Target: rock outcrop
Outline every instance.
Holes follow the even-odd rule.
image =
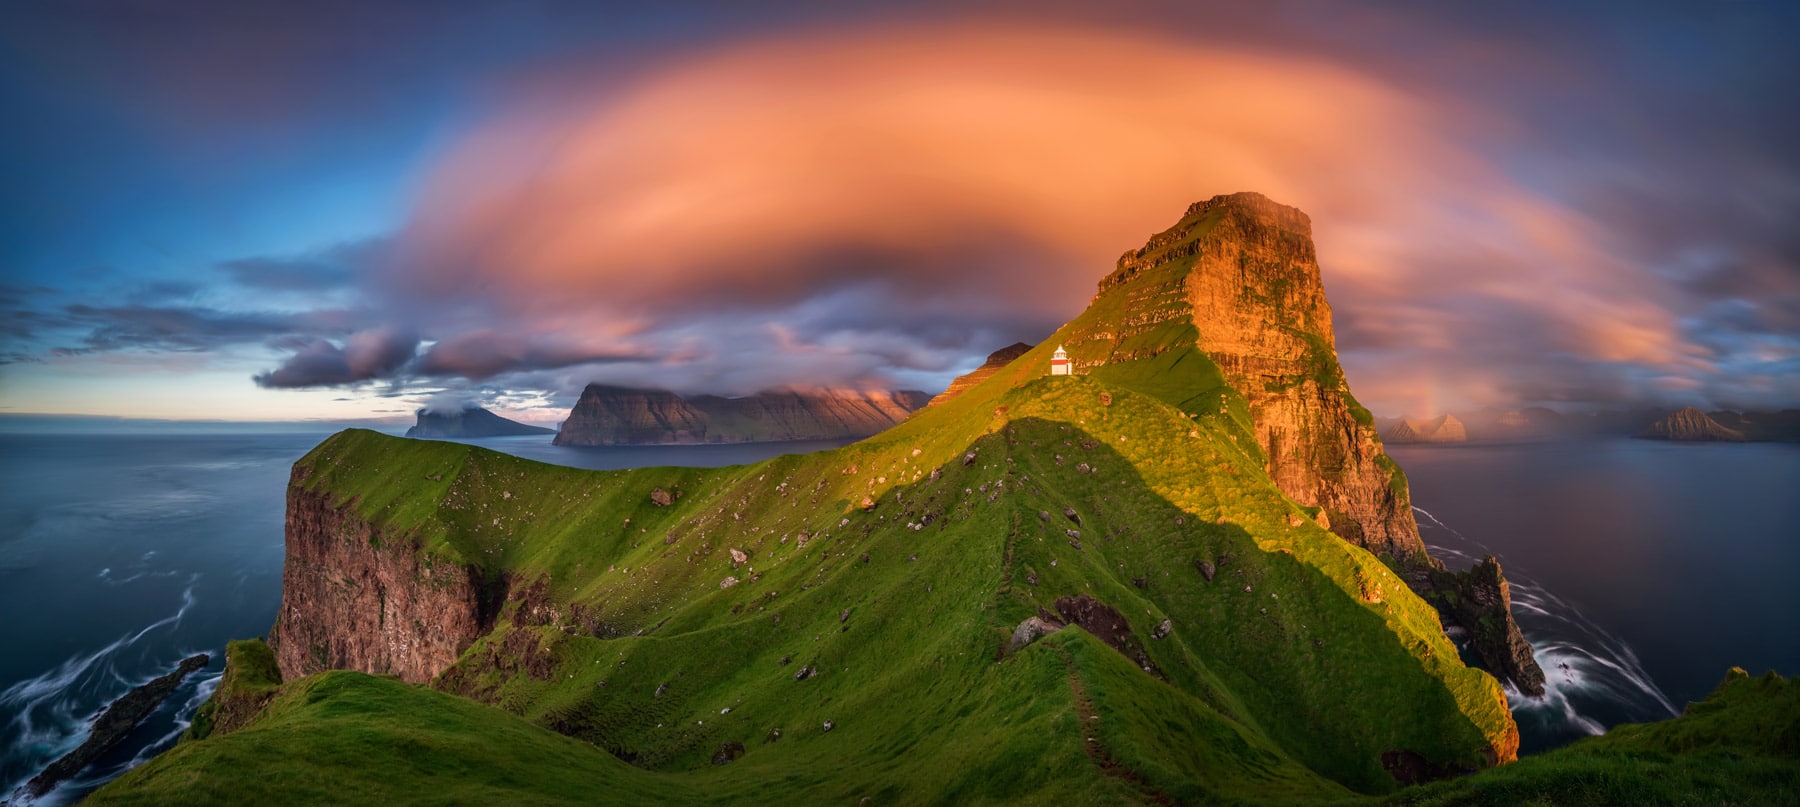
[[[122,739],[155,711],[174,691],[186,676],[205,667],[211,659],[205,654],[197,654],[182,661],[175,670],[133,689],[112,703],[91,725],[87,739],[75,749],[57,760],[26,784],[24,792],[33,798],[43,796],[62,782],[74,776]]]
[[[1266,457],[1266,470],[1283,493],[1302,505],[1324,507],[1336,533],[1377,553],[1403,561],[1425,556],[1402,476],[1383,451],[1370,414],[1351,397],[1336,359],[1335,337],[1306,214],[1255,193],[1237,193],[1193,204],[1177,224],[1119,258],[1116,270],[1100,282],[1095,307],[1108,295],[1119,295],[1124,321],[1102,320],[1068,344],[1079,372],[1105,363],[1146,359],[1178,347],[1177,340],[1150,338],[1189,325],[1193,330],[1189,343],[1203,351],[1248,406],[1254,434]]]
[[[1677,411],[1651,425],[1649,429],[1637,435],[1641,438],[1677,441],[1710,441],[1741,442],[1747,439],[1743,432],[1725,427],[1697,408],[1689,407]]]
[[[356,513],[353,502],[335,506],[328,495],[304,487],[305,470],[297,464],[288,492],[282,605],[268,639],[283,678],[290,680],[323,670],[342,669],[397,676],[410,683],[425,683],[451,664],[491,623],[494,584],[487,583],[477,568],[424,555],[410,536],[385,534]]]
[[[1018,342],[991,353],[983,364],[974,370],[955,379],[944,392],[932,398],[927,405],[939,405],[953,399],[969,389],[988,379],[1008,364],[1031,350],[1034,346],[1022,342]]]
[[[1396,424],[1382,436],[1385,441],[1393,443],[1459,443],[1468,441],[1468,434],[1464,424],[1453,415],[1447,413],[1435,419],[1406,419]]]
[[[773,391],[735,399],[707,395],[686,397],[668,391],[633,389],[592,384],[587,387],[553,441],[556,445],[583,446],[759,442],[861,438],[876,434],[900,422],[927,403],[930,397],[919,391]]]
[[[1499,561],[1488,555],[1483,561],[1463,572],[1437,571],[1431,575],[1430,589],[1421,593],[1451,621],[1469,630],[1471,647],[1486,669],[1515,686],[1521,693],[1535,698],[1545,693],[1545,679],[1529,645],[1512,617],[1510,587],[1503,575]]]
[[[556,430],[521,423],[496,415],[485,409],[477,407],[467,407],[459,410],[449,411],[435,411],[429,408],[417,410],[417,423],[407,431],[406,436],[416,438],[458,438],[550,434]]]

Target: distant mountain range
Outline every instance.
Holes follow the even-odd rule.
[[[1496,442],[1552,439],[1586,436],[1631,436],[1682,441],[1761,441],[1800,442],[1800,409],[1765,412],[1745,412],[1726,410],[1704,412],[1692,406],[1673,413],[1665,409],[1637,408],[1564,414],[1541,406],[1521,409],[1484,409],[1445,415],[1433,420],[1378,417],[1374,420],[1386,443]],[[1456,439],[1454,427],[1439,435],[1445,417],[1461,426],[1462,438]]]
[[[458,438],[547,434],[555,433],[555,429],[533,426],[505,418],[479,407],[466,407],[460,410],[445,412],[432,410],[428,408],[418,410],[416,424],[407,431],[406,436],[416,438]]]

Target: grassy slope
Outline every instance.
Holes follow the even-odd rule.
[[[1689,705],[1685,715],[1660,723],[1618,726],[1605,735],[1470,777],[1404,791],[1389,798],[1393,802],[1411,805],[1487,804],[1494,805],[1765,805],[1800,803],[1800,687],[1772,673],[1753,679],[1736,668],[1707,700]]]

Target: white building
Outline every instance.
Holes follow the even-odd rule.
[[[1051,362],[1050,375],[1054,376],[1071,375],[1072,366],[1069,357],[1063,347],[1059,345],[1054,352]]]

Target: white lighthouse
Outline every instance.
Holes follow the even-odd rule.
[[[1063,347],[1059,345],[1054,352],[1050,364],[1050,376],[1062,376],[1071,374],[1071,364],[1068,355]]]

